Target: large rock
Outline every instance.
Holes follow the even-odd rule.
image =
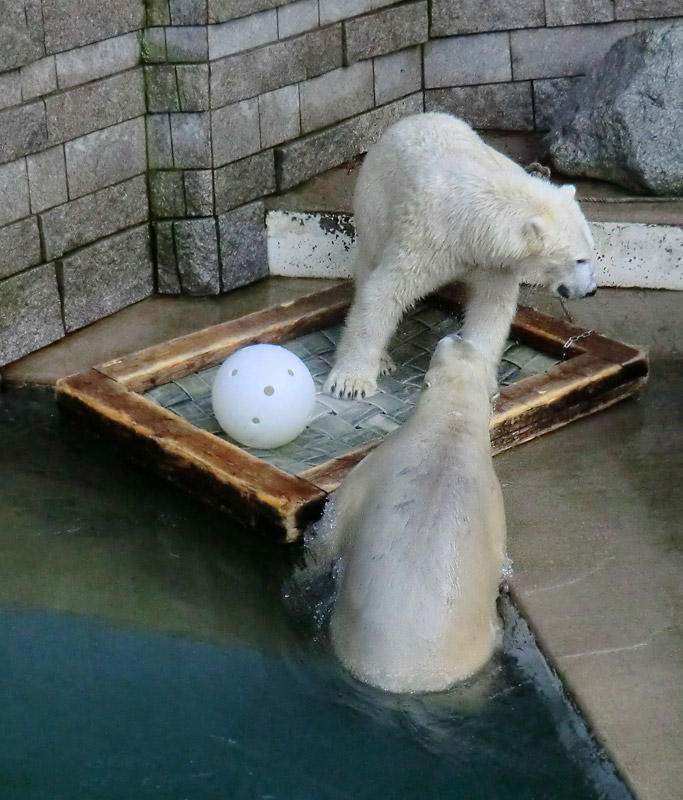
[[[638,192],[660,195],[683,195],[683,23],[641,32],[617,42],[599,65],[576,86],[553,120],[553,126],[545,141],[547,154],[557,170],[567,175],[592,177],[613,182]]]

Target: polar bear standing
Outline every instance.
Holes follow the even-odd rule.
[[[497,365],[515,312],[520,281],[544,285],[562,298],[579,298],[596,291],[593,244],[588,225],[575,200],[574,186],[557,187],[539,177],[531,176],[511,160],[486,145],[467,124],[447,114],[431,113],[404,118],[388,129],[368,154],[359,175],[353,203],[358,238],[355,270],[356,292],[333,368],[325,384],[325,392],[342,397],[368,396],[375,392],[377,376],[394,368],[385,349],[407,306],[449,282],[461,279],[469,289],[462,337],[473,342]]]
[[[505,549],[505,515],[500,487],[493,469],[489,433],[489,361],[469,343],[448,337],[439,341],[425,379],[426,386],[411,417],[350,473],[333,496],[307,552],[308,579],[336,565],[336,595],[330,621],[332,645],[341,662],[359,679],[391,692],[438,691],[472,675],[488,661],[496,644],[499,626],[496,605]]]

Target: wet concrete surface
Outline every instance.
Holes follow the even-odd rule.
[[[680,743],[683,732],[683,593],[681,586],[683,563],[683,293],[601,290],[594,298],[572,304],[569,310],[581,324],[650,348],[652,375],[642,395],[496,458],[496,469],[504,487],[516,598],[530,620],[538,638],[600,737],[629,779],[639,798],[669,800],[680,796],[683,779]],[[536,297],[536,305],[556,314],[560,311],[557,301]]]

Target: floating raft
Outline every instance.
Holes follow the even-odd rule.
[[[194,495],[228,513],[243,525],[272,532],[289,543],[298,539],[308,523],[320,515],[325,500],[357,462],[408,417],[420,394],[422,381],[437,340],[459,328],[463,298],[457,286],[448,286],[405,317],[389,348],[398,368],[395,373],[379,380],[380,393],[365,400],[343,401],[321,393],[353,294],[352,285],[348,282],[119,358],[57,382],[57,398],[62,407],[93,423],[137,460],[153,468]],[[648,378],[647,352],[520,305],[498,375],[501,389],[490,424],[493,453],[502,452],[609,406],[637,392]],[[270,451],[241,447],[222,432],[211,411],[211,381],[225,358],[241,347],[261,342],[284,344],[306,363],[314,379],[318,394],[312,422],[294,442]]]

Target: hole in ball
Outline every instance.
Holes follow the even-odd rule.
[[[260,418],[256,417],[253,417],[252,419],[252,423],[255,424],[259,424],[260,422]]]
[[[292,369],[288,369],[288,373],[290,376],[294,376],[294,373]]]
[[[264,394],[268,396],[272,396],[274,394],[275,390],[273,386],[272,385],[268,385],[264,387]]]
[[[231,375],[231,376],[235,376],[237,374],[238,370],[236,368],[232,370]]]

